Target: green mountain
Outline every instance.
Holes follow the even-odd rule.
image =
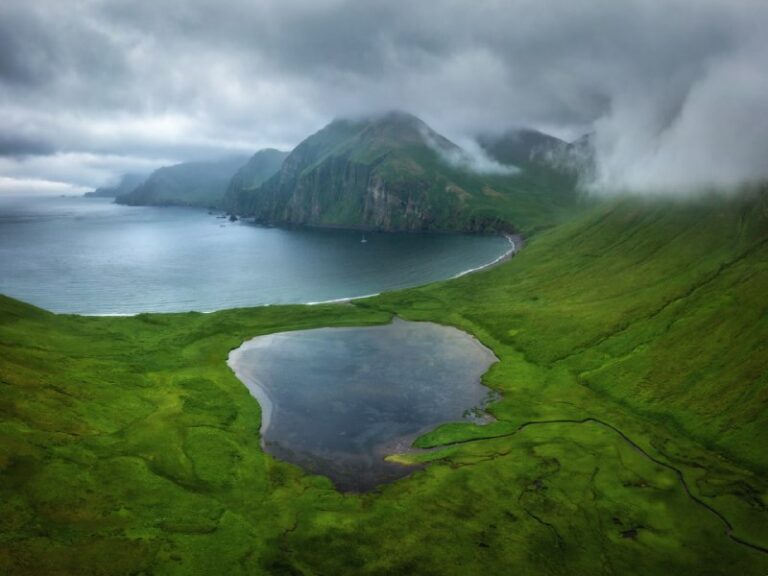
[[[237,205],[264,182],[278,172],[289,153],[270,148],[258,151],[233,176],[229,183],[222,202],[226,206]]]
[[[85,193],[84,196],[89,197],[109,197],[114,198],[131,192],[146,181],[148,177],[148,174],[129,173],[123,175],[118,183],[114,186],[102,187],[98,188],[91,192]]]
[[[486,175],[473,172],[462,160],[466,153],[414,116],[399,111],[360,120],[336,120],[298,145],[286,158],[279,172],[256,189],[233,183],[224,206],[228,210],[266,223],[389,230],[426,231],[471,231],[528,230],[551,224],[563,210],[570,208],[578,200],[573,180],[550,170],[551,174]]]
[[[117,197],[116,202],[121,204],[167,206],[171,205],[212,207],[220,204],[232,176],[248,161],[247,157],[237,155],[214,161],[189,162],[161,168],[153,172],[145,182],[130,192]]]
[[[272,306],[197,314],[144,314],[129,318],[56,315],[0,296],[0,574],[413,574],[480,575],[510,572],[543,575],[765,575],[768,571],[768,236],[768,188],[730,195],[685,201],[627,198],[600,201],[556,226],[530,237],[525,250],[498,267],[452,280],[344,304],[309,306]],[[339,494],[327,480],[264,454],[259,440],[260,406],[225,364],[228,352],[254,335],[318,327],[387,323],[393,316],[452,325],[473,334],[500,359],[482,379],[499,394],[488,408],[496,420],[483,426],[468,422],[443,425],[415,441],[428,450],[402,453],[394,460],[424,464],[409,477],[366,494]]]
[[[495,135],[481,135],[477,137],[477,142],[488,154],[491,158],[502,164],[523,167],[533,162],[543,160],[551,154],[565,148],[568,144],[564,141],[536,130],[528,129],[514,129]]]

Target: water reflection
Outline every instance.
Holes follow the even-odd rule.
[[[273,334],[252,339],[230,354],[229,364],[258,400],[263,408],[262,436],[265,449],[277,457],[300,465],[309,471],[329,476],[341,490],[363,490],[408,474],[413,470],[383,460],[384,455],[405,449],[415,437],[444,422],[461,420],[468,410],[483,404],[490,391],[479,383],[481,376],[495,360],[494,354],[470,336],[456,329],[430,323],[410,322],[396,319],[390,325],[352,328],[329,328]]]

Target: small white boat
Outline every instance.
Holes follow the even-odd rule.
[[[362,234],[361,243],[367,243],[368,240],[366,238],[364,233]]]

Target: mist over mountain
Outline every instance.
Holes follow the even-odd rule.
[[[492,158],[501,163],[507,165],[521,166],[542,159],[552,152],[566,146],[566,142],[560,139],[541,132],[537,130],[527,129],[518,129],[507,131],[499,135],[485,134],[478,136],[477,140],[480,145]]]
[[[190,206],[215,207],[221,202],[233,174],[247,162],[248,158],[244,156],[232,156],[220,160],[183,163],[161,168],[152,173],[142,184],[125,194],[119,195],[116,199],[117,203],[131,205]]]
[[[305,575],[768,576],[768,99],[768,0],[161,0],[0,0],[0,576]]]
[[[469,152],[434,130],[417,116],[401,111],[393,111],[380,115],[336,120],[304,140],[288,155],[275,175],[256,187],[239,175],[233,178],[224,201],[224,209],[263,223],[410,231],[436,230],[480,232],[510,231],[533,226],[532,219],[544,224],[555,213],[576,201],[576,178],[553,163],[542,162],[535,170],[529,163],[522,168],[505,166],[487,157],[481,161],[477,152]]]
[[[140,174],[130,173],[122,176],[116,185],[110,186],[100,187],[92,191],[85,194],[86,197],[103,197],[114,198],[131,192],[146,181],[150,174]]]
[[[478,133],[499,133],[511,127],[528,127],[570,141],[585,133],[594,133],[595,167],[593,190],[609,193],[624,189],[670,193],[697,187],[726,186],[766,177],[768,146],[768,71],[764,65],[768,51],[768,3],[755,1],[687,0],[630,0],[622,3],[553,1],[542,5],[528,0],[461,2],[439,0],[427,6],[401,0],[310,2],[306,0],[213,3],[160,0],[152,3],[90,2],[71,5],[50,0],[7,0],[0,5],[0,133],[0,189],[34,180],[77,189],[104,186],[126,172],[144,172],[160,165],[270,148],[289,149],[336,117],[355,117],[401,108],[412,112],[457,143]]]

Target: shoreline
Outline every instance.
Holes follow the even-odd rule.
[[[510,248],[503,254],[492,261],[484,265],[463,271],[451,277],[448,280],[459,278],[473,273],[482,271],[499,265],[509,260],[517,254],[523,245],[523,236],[504,233],[503,235],[510,244]]]
[[[506,262],[512,258],[521,250],[524,244],[522,235],[503,233],[504,238],[509,242],[509,249],[493,260],[483,265],[465,270],[447,278],[413,286],[399,289],[404,290],[416,288],[439,282],[454,280],[468,275],[490,269]],[[245,306],[244,308],[255,308],[274,306],[314,306],[330,304],[340,304],[380,296],[382,292],[318,301],[279,304],[269,303],[250,306]],[[216,310],[198,311],[194,310],[166,312],[158,311],[148,311],[129,313],[59,313],[63,315],[73,315],[91,317],[133,317],[143,314],[184,314],[192,312],[203,314],[209,314],[233,308],[222,308]],[[237,306],[236,309],[244,306]]]

